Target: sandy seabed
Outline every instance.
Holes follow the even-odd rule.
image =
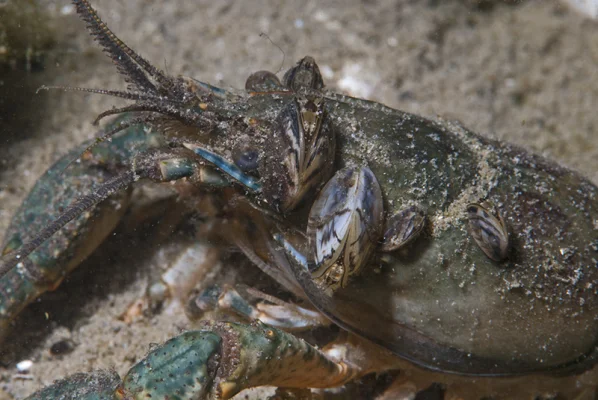
[[[561,162],[598,183],[598,39],[598,23],[585,18],[553,1],[524,1],[509,5],[503,2],[449,1],[366,0],[285,2],[279,1],[97,0],[92,3],[113,31],[134,50],[170,73],[186,75],[226,87],[243,88],[246,76],[257,70],[279,71],[284,58],[283,71],[306,54],[316,58],[329,88],[381,102],[395,108],[433,118],[458,119],[476,132],[520,145]],[[141,261],[126,254],[143,239],[126,239],[124,248],[117,236],[92,257],[59,290],[44,296],[17,319],[14,333],[3,346],[0,356],[0,399],[20,399],[52,381],[75,372],[110,367],[122,374],[148,351],[149,343],[158,343],[192,326],[183,313],[162,313],[128,325],[116,319],[145,289],[151,269],[164,260],[150,255]],[[4,121],[0,135],[0,233],[5,231],[15,210],[44,170],[74,145],[92,137],[96,130],[90,123],[99,112],[124,103],[105,96],[53,91],[34,94],[37,84],[123,89],[125,85],[110,62],[93,42],[67,1],[46,1],[50,14],[60,21],[59,43],[46,71],[35,77],[35,86],[26,81],[15,96],[32,99],[12,120]],[[75,350],[65,355],[51,355],[48,348],[64,338],[72,341]],[[15,379],[17,361],[34,360],[28,379]],[[259,34],[265,32],[277,46]]]

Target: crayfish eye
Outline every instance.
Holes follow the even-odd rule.
[[[306,56],[293,67],[286,72],[283,78],[284,85],[294,91],[298,91],[301,89],[322,89],[324,86],[323,79],[318,66],[313,58],[309,56]]]
[[[248,145],[242,145],[233,149],[233,161],[238,168],[245,172],[253,172],[258,170],[259,164],[259,154],[258,150]]]

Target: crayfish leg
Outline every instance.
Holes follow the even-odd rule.
[[[57,288],[68,273],[79,265],[104,239],[116,226],[128,208],[130,193],[128,189],[132,184],[142,178],[163,182],[189,177],[201,176],[202,169],[195,157],[184,149],[157,150],[151,135],[140,126],[127,128],[120,136],[111,142],[96,146],[89,157],[65,171],[65,167],[88,143],[75,149],[62,158],[47,171],[32,190],[13,220],[8,232],[0,265],[0,339],[7,333],[11,321],[25,306],[45,292]]]
[[[241,288],[236,289],[225,284],[223,287],[213,286],[207,288],[190,301],[187,314],[192,318],[203,317],[204,313],[211,311],[221,312],[239,317],[246,322],[257,320],[274,327],[290,332],[301,332],[332,324],[329,320],[317,311],[296,305],[266,294],[252,288]],[[246,298],[253,297],[262,300],[255,305]]]
[[[0,265],[0,338],[7,333],[10,322],[24,307],[44,292],[55,289],[69,272],[78,266],[104,239],[116,226],[126,211],[130,200],[130,191],[124,190],[136,179],[126,171],[129,160],[134,151],[141,151],[153,145],[155,135],[137,127],[129,127],[109,143],[103,143],[97,146],[77,163],[71,163],[90,143],[85,143],[69,152],[49,168],[37,182],[13,218],[5,237]],[[82,202],[75,201],[78,196],[89,194]],[[117,119],[113,125],[121,123]]]
[[[26,400],[44,400],[51,399],[74,400],[91,400],[112,399],[115,390],[121,382],[120,378],[116,372],[101,370],[97,370],[89,373],[78,373],[58,381],[51,385],[29,396]]]
[[[201,331],[186,332],[150,352],[146,358],[135,365],[123,380],[123,384],[117,391],[117,398],[128,399],[164,398],[176,394],[182,399],[203,399],[208,398],[229,399],[244,389],[265,385],[296,388],[327,388],[340,386],[361,375],[361,370],[352,364],[333,359],[302,340],[290,334],[258,322],[248,325],[206,321]]]
[[[208,241],[194,238],[184,243],[165,243],[153,257],[156,264],[165,266],[159,275],[151,278],[144,294],[134,300],[118,318],[128,324],[134,322],[149,311],[161,309],[166,313],[173,315],[183,311],[192,291],[202,282],[220,271],[221,267],[220,259],[221,251],[220,247]]]

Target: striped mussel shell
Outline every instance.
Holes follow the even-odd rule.
[[[338,171],[322,190],[311,208],[308,223],[307,234],[313,257],[313,264],[311,268],[312,277],[324,287],[333,291],[339,287],[346,287],[351,277],[357,275],[368,261],[376,247],[381,236],[384,218],[381,189],[372,171],[366,166],[359,167],[351,166]]]

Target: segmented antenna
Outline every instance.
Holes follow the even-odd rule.
[[[96,119],[96,123],[103,117],[129,111],[156,113],[161,115],[146,115],[132,119],[105,133],[82,153],[90,151],[94,146],[126,128],[134,125],[166,121],[170,118],[179,123],[201,130],[211,130],[218,119],[214,112],[196,108],[180,107],[190,98],[194,98],[180,81],[165,74],[131,49],[115,35],[99,17],[87,0],[72,0],[80,17],[85,21],[91,34],[113,61],[118,71],[129,84],[128,91],[96,89],[42,86],[39,90],[56,89],[87,92],[113,96],[139,102],[130,106],[103,112]],[[129,171],[112,179],[99,187],[92,193],[77,200],[62,214],[34,238],[15,251],[0,258],[0,278],[17,265],[45,241],[68,223],[87,210],[116,192],[125,188],[141,177],[147,176],[148,171]],[[72,160],[65,169],[72,164]]]
[[[134,89],[143,92],[148,92],[158,96],[159,92],[155,85],[146,77],[145,72],[155,79],[161,87],[168,90],[172,87],[172,83],[171,79],[130,48],[115,35],[100,18],[95,10],[91,6],[87,0],[71,0],[76,8],[77,12],[88,25],[88,29],[96,41],[101,45],[117,67],[118,72],[123,75],[128,83],[132,84]]]
[[[99,114],[93,122],[92,124],[95,126],[99,125],[99,122],[106,117],[119,114],[130,112],[137,112],[152,111],[154,110],[149,110],[146,104],[134,104],[118,108],[114,108],[105,111]]]
[[[233,238],[234,243],[245,256],[263,272],[274,279],[292,293],[299,298],[304,298],[305,296],[301,286],[293,279],[278,268],[273,266],[261,258],[255,251],[251,245],[242,239],[238,238]]]
[[[79,87],[59,86],[52,86],[42,85],[36,90],[36,94],[43,90],[58,90],[78,92],[84,92],[115,97],[136,101],[162,101],[163,97],[156,95],[127,92],[127,91],[104,89],[99,89]],[[176,104],[180,102],[170,99],[168,101]]]
[[[55,220],[50,225],[45,228],[34,238],[20,247],[17,251],[8,254],[1,258],[5,259],[0,265],[0,278],[2,277],[30,254],[44,242],[71,221],[81,215],[87,210],[119,191],[126,188],[136,181],[139,177],[134,171],[130,170],[108,181],[99,187],[92,193],[82,197],[71,205]]]
[[[97,116],[93,123],[94,125],[98,124],[100,120],[108,116],[129,112],[154,112],[163,115],[172,117],[176,119],[184,119],[185,114],[176,108],[174,107],[166,107],[169,105],[174,105],[169,101],[164,101],[163,104],[147,103],[138,103],[122,107],[104,111]],[[152,118],[158,118],[157,116],[142,117],[134,119],[138,120],[137,124],[148,122],[152,122]]]

